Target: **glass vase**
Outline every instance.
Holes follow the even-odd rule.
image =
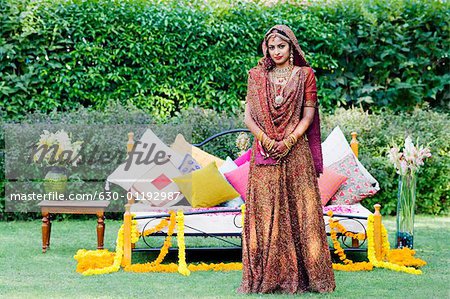
[[[413,249],[414,225],[414,217],[416,194],[416,189],[417,179],[415,174],[407,173],[409,174],[401,175],[399,177],[398,195],[397,210],[397,216],[396,220],[397,228],[396,238],[397,240],[396,244],[396,248],[400,248],[407,247]]]
[[[66,192],[67,186],[67,178],[66,169],[63,167],[56,166],[52,166],[50,167],[49,167],[44,179],[44,189],[46,193],[50,193],[53,192],[57,194],[63,194]]]

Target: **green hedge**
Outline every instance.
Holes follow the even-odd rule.
[[[360,160],[374,177],[379,181],[381,189],[374,197],[363,200],[362,204],[371,210],[376,202],[382,204],[382,213],[392,215],[396,213],[397,190],[398,176],[386,156],[389,146],[394,142],[401,144],[408,133],[415,139],[419,137],[421,144],[431,143],[432,158],[426,161],[419,176],[418,184],[417,213],[440,215],[450,213],[450,145],[450,118],[448,114],[440,113],[430,110],[421,110],[417,109],[410,113],[403,113],[396,115],[383,112],[375,114],[371,114],[358,109],[347,109],[340,108],[330,115],[322,112],[322,139],[326,137],[337,124],[348,139],[353,131],[357,131],[360,144]],[[113,103],[107,107],[104,112],[92,111],[82,108],[72,112],[52,114],[48,115],[40,113],[27,115],[23,123],[55,123],[95,125],[111,125],[116,124],[136,126],[144,124],[150,126],[160,124],[162,120],[156,120],[144,112],[131,106],[126,107]],[[225,130],[235,128],[245,128],[242,111],[232,116],[209,109],[196,107],[177,112],[175,116],[163,120],[164,124],[169,124],[175,128],[192,128],[192,137],[189,141],[197,143],[212,135]],[[235,136],[228,136],[212,143],[203,149],[224,159],[228,156],[236,157],[238,150],[235,145]],[[14,213],[4,213],[4,199],[1,195],[0,204],[0,219],[18,219],[39,218],[38,214]],[[124,202],[113,202],[115,210],[123,206]],[[0,172],[0,183],[3,187],[4,173]],[[122,215],[118,213],[108,215],[120,219]],[[120,139],[125,143],[126,136],[112,136]],[[0,145],[4,144],[3,132],[0,136]],[[120,187],[114,187],[113,191],[124,192]],[[57,217],[75,217],[72,215],[61,215]],[[4,164],[3,158],[0,158],[0,167]],[[111,135],[104,138],[111,139]]]
[[[18,119],[31,111],[73,110],[81,106],[102,110],[111,101],[130,103],[155,116],[167,117],[186,107],[199,106],[232,113],[239,112],[246,93],[247,71],[260,59],[259,44],[266,30],[278,23],[288,24],[294,31],[316,72],[321,102],[325,110],[332,111],[336,107],[356,104],[372,110],[388,107],[400,110],[428,102],[434,107],[448,108],[449,61],[449,1],[393,0],[349,0],[326,3],[316,2],[308,6],[281,3],[272,6],[236,1],[200,1],[106,0],[3,0],[0,4],[0,109],[4,117]]]

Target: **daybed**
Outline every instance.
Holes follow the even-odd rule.
[[[134,219],[138,220],[138,227],[141,232],[155,226],[161,219],[169,217],[168,211],[183,208],[185,216],[185,229],[184,233],[186,237],[210,237],[220,240],[224,244],[217,246],[203,246],[187,247],[186,250],[221,250],[230,249],[239,250],[241,246],[241,233],[242,229],[241,208],[237,207],[233,208],[226,207],[188,208],[184,205],[174,205],[164,208],[150,207],[137,200],[139,198],[131,198],[126,205],[126,211],[124,217],[124,226],[125,238],[124,253],[125,263],[131,261],[131,251],[159,251],[162,243],[152,246],[148,240],[157,236],[164,236],[167,232],[167,228],[144,239],[143,242],[138,242],[136,247],[132,244],[128,235],[131,229],[131,214],[135,215]],[[328,236],[329,231],[327,211],[331,210],[334,214],[334,218],[340,221],[348,231],[366,234],[367,219],[371,212],[359,203],[353,204],[341,204],[324,206],[324,220]],[[324,160],[324,165],[329,166],[350,152],[356,157],[358,156],[358,143],[356,139],[356,133],[352,133],[352,141],[350,147],[338,126],[323,144]],[[356,239],[351,239],[339,234],[338,235],[346,251],[366,251],[365,240],[361,242]],[[212,141],[220,141],[220,137],[230,134],[242,133],[248,133],[249,129],[235,129],[220,133],[210,137],[198,144],[193,144],[197,149]],[[379,190],[378,183],[356,159],[360,171],[369,179],[374,189]],[[128,151],[134,146],[133,134],[129,134]],[[121,186],[130,191],[136,191],[129,183]],[[121,184],[112,176],[107,179],[113,183]],[[379,235],[380,226],[374,227],[376,235]],[[379,205],[377,205],[375,214],[379,216]],[[327,155],[331,150],[334,155]],[[141,169],[141,174],[136,177],[141,177],[143,172]],[[178,250],[173,247],[169,250]],[[242,152],[246,149],[241,148]]]

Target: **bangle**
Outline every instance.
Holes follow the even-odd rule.
[[[294,146],[297,141],[297,139],[294,134],[290,134],[287,138],[283,139],[283,143],[285,144],[289,151],[293,146]]]
[[[287,137],[291,140],[292,140],[292,144],[295,144],[297,141],[298,140],[296,136],[292,133]]]
[[[260,141],[262,141],[263,134],[264,134],[262,130],[257,134],[257,139]]]
[[[288,150],[290,150],[292,146],[291,145],[286,139],[283,139],[283,143],[284,143]]]

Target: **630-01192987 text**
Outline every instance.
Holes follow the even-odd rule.
[[[31,201],[54,200],[86,201],[93,200],[104,200],[108,201],[125,199],[130,200],[132,199],[139,200],[160,201],[177,200],[181,193],[182,192],[143,192],[131,191],[121,195],[119,192],[105,191],[100,192],[96,191],[93,193],[73,193],[65,194],[56,192],[42,193],[38,193],[34,192],[30,193],[11,193],[9,196],[10,201]]]

